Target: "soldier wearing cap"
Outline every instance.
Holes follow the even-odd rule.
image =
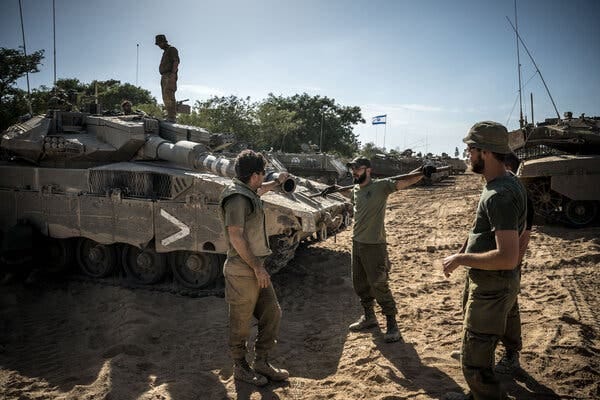
[[[127,100],[123,100],[121,104],[121,108],[123,115],[130,115],[134,113],[132,108],[132,104],[131,101]]]
[[[155,44],[163,50],[163,53],[159,67],[159,72],[161,75],[161,85],[163,102],[167,112],[167,121],[175,122],[176,118],[176,104],[175,93],[177,89],[178,69],[180,59],[176,48],[168,44],[165,34],[160,34],[155,36]]]
[[[388,275],[390,267],[387,255],[386,237],[384,222],[387,199],[390,194],[418,182],[423,176],[412,177],[406,180],[372,179],[371,174],[371,164],[369,159],[358,157],[346,165],[351,169],[355,185],[352,192],[352,201],[354,205],[354,221],[351,265],[353,285],[364,309],[364,314],[355,322],[348,327],[352,331],[362,331],[378,326],[373,307],[374,299],[379,304],[386,319],[387,329],[383,339],[387,342],[395,342],[401,339],[396,319],[397,310],[395,301],[390,290],[388,282]]]
[[[512,153],[508,143],[508,132],[503,125],[488,120],[474,125],[463,140],[467,144],[473,172],[484,175],[486,183],[481,194],[473,226],[469,234],[464,250],[443,259],[443,272],[447,277],[461,265],[467,267],[467,280],[463,297],[463,311],[464,315],[461,360],[463,374],[471,392],[468,396],[457,394],[445,397],[449,399],[467,398],[478,399],[504,399],[509,398],[494,373],[494,357],[496,345],[515,321],[509,315],[515,305],[520,283],[519,265],[520,261],[519,236],[525,228],[526,214],[526,191],[518,179],[507,171],[504,164],[505,155]]]

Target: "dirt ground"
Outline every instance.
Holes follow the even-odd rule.
[[[347,326],[361,314],[360,306],[352,288],[350,277],[350,231],[298,251],[296,259],[273,278],[283,311],[280,341],[273,362],[290,370],[290,383],[272,384],[260,389],[234,381],[226,347],[227,325],[225,301],[220,297],[187,298],[165,293],[72,281],[62,284],[25,286],[20,282],[0,287],[0,399],[286,399],[439,399],[446,392],[466,388],[458,362],[449,355],[460,347],[461,327],[460,299],[465,275],[460,271],[446,280],[441,272],[441,259],[458,249],[472,221],[482,182],[478,176],[468,174],[451,178],[435,186],[413,188],[391,195],[388,205],[387,230],[392,269],[389,281],[400,311],[398,317],[403,341],[392,344],[384,343],[382,331],[375,329],[367,333],[348,333]],[[523,370],[513,379],[504,379],[510,393],[521,399],[600,399],[600,303],[597,296],[600,285],[600,227],[572,230],[556,226],[535,226],[524,272],[520,300],[523,324],[524,344],[521,360]],[[380,328],[384,330],[384,317],[379,315]]]

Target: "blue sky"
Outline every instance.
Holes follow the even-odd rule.
[[[285,1],[209,1],[56,0],[57,78],[77,78],[85,83],[95,79],[115,79],[136,84],[136,45],[139,44],[139,85],[149,90],[161,102],[158,68],[161,52],[154,44],[154,34],[163,33],[180,52],[181,60],[177,98],[205,99],[213,95],[238,95],[260,101],[269,93],[287,96],[302,92],[334,98],[340,104],[361,107],[366,123],[355,128],[362,142],[376,142],[389,148],[411,148],[422,151],[454,153],[454,147],[464,148],[461,139],[472,124],[481,120],[494,120],[508,125],[509,130],[518,127],[518,102],[511,114],[518,92],[515,36],[505,17],[514,18],[514,0],[325,1],[319,0]],[[575,114],[600,115],[600,0],[519,0],[517,6],[520,33],[540,68],[560,112],[571,111]],[[22,0],[28,52],[45,48],[46,57],[40,72],[29,77],[32,87],[53,84],[52,0]],[[524,112],[530,117],[530,92],[534,97],[534,116],[536,121],[556,115],[530,59],[521,49]],[[0,0],[0,46],[14,48],[22,45],[18,0]],[[371,117],[387,113],[387,125],[370,125]],[[24,78],[18,84],[25,87]]]

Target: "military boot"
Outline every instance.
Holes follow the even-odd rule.
[[[361,331],[377,326],[378,324],[374,311],[372,307],[364,307],[364,314],[355,322],[350,325],[349,328],[350,331]]]
[[[289,373],[287,370],[275,367],[268,362],[268,356],[258,355],[255,360],[253,367],[255,372],[264,376],[268,378],[273,381],[283,381],[289,379]]]
[[[495,367],[495,372],[499,374],[508,375],[512,374],[520,369],[519,355],[519,351],[510,350],[506,350],[505,352]]]
[[[234,365],[234,379],[251,384],[257,386],[262,386],[267,385],[268,381],[266,377],[256,372],[250,367],[245,358],[241,359],[235,360]]]
[[[389,343],[392,342],[396,342],[400,340],[400,334],[396,320],[395,315],[386,315],[387,330],[384,336],[384,341]]]

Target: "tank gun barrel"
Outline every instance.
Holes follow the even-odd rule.
[[[147,140],[142,149],[142,157],[148,159],[155,159],[169,161],[180,166],[194,170],[207,171],[220,176],[232,178],[236,177],[235,166],[235,160],[229,157],[212,155],[205,145],[199,143],[188,141],[180,141],[173,143],[157,136],[151,136]],[[296,183],[293,177],[288,177],[281,185],[279,190],[285,193],[293,193],[296,187]],[[265,181],[270,181],[278,179],[279,175],[279,171],[269,171],[265,177]]]

